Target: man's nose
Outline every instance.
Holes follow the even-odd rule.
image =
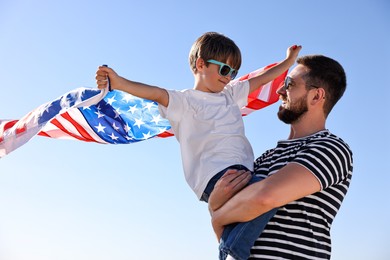
[[[285,95],[286,93],[286,91],[284,83],[278,88],[277,87],[276,93],[280,95]]]

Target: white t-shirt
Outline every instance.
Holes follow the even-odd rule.
[[[210,179],[216,174],[227,167],[232,165],[239,164],[246,166],[248,169],[253,170],[254,155],[251,145],[245,135],[244,125],[240,109],[247,104],[249,91],[249,82],[236,80],[229,83],[221,93],[209,93],[191,89],[179,91],[173,90],[168,90],[169,98],[169,105],[166,107],[159,105],[160,114],[169,120],[171,124],[173,132],[180,144],[182,160],[186,181],[196,194],[198,198],[200,198]]]

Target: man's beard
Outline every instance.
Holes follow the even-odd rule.
[[[278,118],[283,122],[287,124],[290,124],[295,122],[299,120],[303,114],[304,115],[308,110],[307,103],[307,95],[306,95],[301,98],[294,103],[296,104],[290,104],[290,106],[288,109],[281,106],[279,108],[278,114]]]

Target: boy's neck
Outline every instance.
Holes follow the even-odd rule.
[[[193,89],[199,91],[206,92],[210,92],[205,86],[205,85],[199,78],[195,76],[195,80]]]

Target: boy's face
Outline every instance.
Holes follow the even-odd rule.
[[[197,66],[197,73],[199,73],[199,80],[200,82],[198,90],[211,93],[218,93],[222,91],[226,85],[230,82],[231,78],[230,74],[226,76],[224,76],[220,75],[220,65],[206,62],[203,60],[199,62],[199,66]],[[226,64],[229,65],[229,59]]]
[[[227,64],[213,59],[210,59],[206,62],[219,66],[219,75],[226,77],[230,77],[230,80],[233,80],[236,76],[238,72],[237,70],[232,68],[232,67]]]

